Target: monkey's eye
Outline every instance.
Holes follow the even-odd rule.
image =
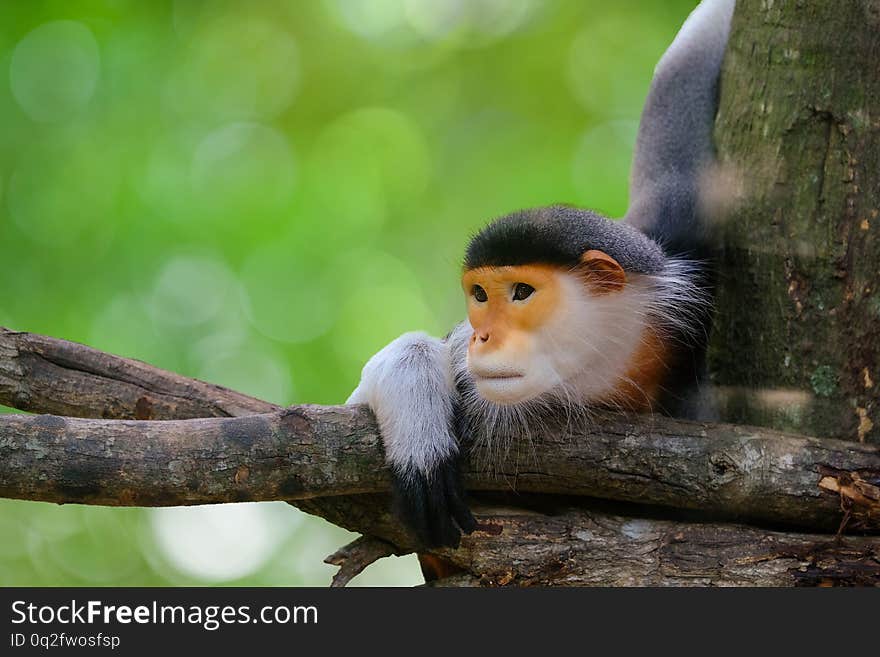
[[[523,283],[517,283],[514,288],[513,299],[515,301],[521,301],[526,299],[535,291],[533,287],[527,284]]]
[[[480,303],[488,301],[488,296],[486,292],[482,287],[478,285],[474,285],[471,292],[475,300]]]

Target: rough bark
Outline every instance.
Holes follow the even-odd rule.
[[[0,403],[21,410],[75,417],[96,417],[122,419],[155,420],[237,416],[278,411],[279,406],[215,385],[192,379],[131,359],[124,359],[80,344],[30,333],[12,331],[0,326]]]
[[[235,417],[278,411],[280,406],[215,385],[181,376],[135,360],[118,357],[80,344],[30,333],[13,331],[0,327],[0,403],[23,410],[74,417],[93,418],[151,420],[175,420],[216,417]],[[354,496],[345,500],[356,509],[363,501]],[[319,499],[311,507],[311,512],[321,516]]]
[[[849,538],[837,540],[830,536],[773,532],[732,524],[701,524],[620,516],[573,508],[557,516],[513,514],[495,510],[481,514],[483,524],[495,524],[504,531],[476,533],[456,551],[446,551],[445,558],[466,568],[466,577],[433,584],[500,586],[556,585],[565,586],[880,586],[880,541],[873,538]]]
[[[721,162],[744,173],[747,203],[724,228],[721,280],[711,355],[712,376],[722,388],[725,421],[762,425],[806,434],[880,443],[880,175],[880,4],[875,0],[780,2],[739,0],[721,82],[721,100],[715,135]]]
[[[830,535],[772,531],[736,524],[671,520],[644,516],[644,509],[626,509],[626,516],[606,508],[570,507],[564,499],[559,505],[542,504],[540,512],[501,506],[474,506],[479,529],[464,539],[459,550],[434,550],[435,555],[462,569],[462,574],[430,584],[434,586],[811,586],[880,585],[880,540],[876,537],[837,537]],[[407,539],[379,497],[374,505],[364,505],[355,516],[345,504],[321,507],[330,521],[350,529],[367,526],[391,543],[401,545]]]
[[[306,407],[262,416],[180,422],[117,422],[26,416],[4,418],[0,430],[0,482],[18,482],[16,496],[113,504],[197,503],[314,495],[336,491],[386,490],[376,427],[367,409]],[[877,583],[880,539],[772,532],[736,525],[650,518],[646,507],[631,507],[626,518],[618,509],[570,509],[570,499],[539,497],[543,513],[496,505],[476,507],[479,529],[457,551],[439,550],[437,554],[464,572],[437,585],[685,585],[797,585]],[[543,467],[559,467],[569,474],[559,477],[539,468],[517,473],[522,490],[597,493],[595,477],[576,484],[592,466],[608,470],[604,489],[612,498],[677,504],[694,509],[717,494],[721,504],[766,503],[766,477],[790,467],[786,454],[813,454],[814,470],[807,469],[805,496],[791,495],[805,516],[829,514],[822,524],[869,511],[877,502],[877,491],[866,474],[875,467],[876,448],[763,433],[760,438],[743,428],[721,427],[730,442],[713,457],[710,448],[719,446],[700,426],[661,420],[645,427],[611,416],[587,441],[552,433],[543,447],[557,460],[542,460]],[[71,343],[38,336],[0,331],[0,402],[40,399],[44,407],[28,402],[33,410],[66,409],[79,415],[136,416],[139,398],[177,397],[175,404],[152,404],[155,419],[169,419],[197,408],[220,415],[230,399],[243,406],[240,395]],[[387,494],[298,499],[297,506],[347,528],[381,538],[359,541],[329,558],[342,567],[336,584],[343,584],[374,559],[390,552],[404,553],[414,548],[412,538],[390,514]],[[12,365],[33,344],[45,354],[66,353],[65,362],[48,377],[34,376]],[[474,472],[467,477],[471,487],[508,488],[516,469],[501,477]],[[150,387],[127,397],[129,405],[117,403],[137,372],[147,371]],[[705,468],[706,476],[680,477],[675,464]],[[731,455],[749,444],[747,466],[744,470]],[[746,471],[761,472],[752,491],[742,485]],[[58,451],[53,450],[70,431],[84,436]],[[827,461],[843,465],[847,468],[866,464],[861,473],[828,469]],[[571,456],[585,446],[593,450],[583,462]],[[36,468],[45,475],[23,477],[21,468]],[[639,456],[639,434],[651,436]],[[106,398],[89,392],[91,386],[111,393]],[[87,363],[103,362],[100,372]],[[252,409],[264,402],[247,400]],[[521,504],[535,505],[526,495]]]
[[[150,506],[286,499],[292,500],[388,491],[389,482],[378,430],[368,408],[300,406],[271,414],[161,422],[78,419],[50,415],[0,416],[0,496],[65,503]],[[559,427],[534,441],[527,453],[497,461],[491,471],[465,464],[465,483],[470,490],[492,490],[584,496],[701,511],[715,516],[830,530],[836,529],[842,520],[841,496],[847,499],[853,528],[880,529],[880,448],[842,441],[805,438],[743,427],[605,415],[588,424]]]
[[[388,542],[368,536],[361,536],[351,543],[341,548],[323,560],[326,564],[337,565],[339,569],[332,579],[331,587],[344,587],[357,575],[374,562],[382,558],[398,554],[398,548]]]

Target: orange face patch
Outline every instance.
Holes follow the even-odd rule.
[[[469,320],[474,330],[470,347],[485,353],[501,348],[516,349],[519,341],[546,322],[554,313],[558,312],[563,301],[559,277],[561,269],[548,265],[525,265],[521,266],[483,267],[467,271],[462,278],[462,287],[467,299]],[[535,289],[527,298],[520,300],[514,299],[516,288],[521,283]],[[485,300],[480,301],[474,296],[477,288],[485,293]]]
[[[636,412],[653,412],[661,391],[661,384],[668,372],[670,359],[673,352],[672,345],[653,329],[649,328],[645,331],[640,347],[634,354],[628,371],[604,402]]]

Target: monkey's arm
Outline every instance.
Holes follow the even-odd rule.
[[[470,533],[475,528],[475,522],[465,502],[458,466],[459,446],[453,429],[457,394],[453,380],[449,347],[446,342],[420,333],[407,333],[392,342],[372,357],[363,369],[361,381],[348,399],[348,403],[367,403],[375,413],[383,438],[387,461],[391,469],[397,511],[427,546],[458,546],[461,532]]]

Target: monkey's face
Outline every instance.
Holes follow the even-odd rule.
[[[604,355],[602,348],[609,334],[613,337],[618,327],[606,326],[615,313],[609,313],[609,307],[619,302],[614,299],[624,287],[625,277],[617,262],[602,253],[589,251],[578,268],[570,269],[542,264],[477,268],[464,272],[462,286],[467,299],[469,321],[473,329],[468,346],[467,366],[480,396],[495,403],[516,404],[539,396],[585,372],[601,378]]]
[[[479,394],[488,400],[500,403],[516,403],[539,395],[559,381],[543,349],[542,336],[544,330],[560,312],[564,301],[563,289],[556,268],[546,265],[487,267],[467,271],[463,276],[462,285],[468,300],[468,315],[473,331],[469,344],[467,364]]]

